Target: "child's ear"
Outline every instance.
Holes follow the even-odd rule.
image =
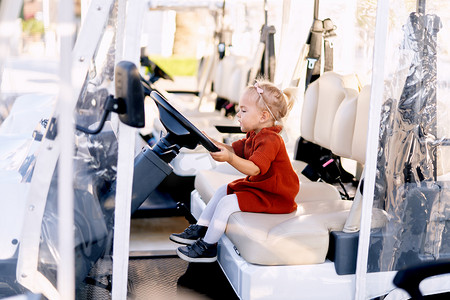
[[[270,116],[269,112],[267,111],[262,111],[262,113],[260,119],[261,122],[265,122],[269,120]]]

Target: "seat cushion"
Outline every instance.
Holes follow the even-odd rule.
[[[243,258],[249,263],[264,265],[291,265],[324,263],[328,249],[330,231],[342,230],[352,202],[344,200],[320,200],[300,203],[296,212],[288,214],[270,214],[238,212],[229,217],[226,234],[236,247]]]

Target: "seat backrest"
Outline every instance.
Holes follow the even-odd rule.
[[[251,66],[247,60],[243,59],[239,59],[233,69],[228,79],[228,85],[227,83],[228,88],[224,91],[224,95],[226,99],[233,103],[238,103],[240,98],[243,93],[244,89],[247,87],[248,83],[249,74]]]
[[[228,55],[223,58],[218,64],[214,76],[214,90],[217,96],[228,100],[237,103],[241,94],[247,83],[248,77],[247,73],[249,69],[248,64],[248,59],[245,57],[232,55]]]
[[[369,115],[369,111],[371,87],[370,85],[366,85],[361,90],[358,97],[357,104],[355,122],[352,145],[352,154],[350,158],[364,165],[365,161]],[[359,231],[361,218],[362,196],[360,192],[360,186],[358,186],[352,206],[343,230],[345,232],[355,232]],[[386,221],[386,213],[383,211],[375,208],[372,213],[372,228],[382,227]],[[363,183],[360,180],[360,185]]]
[[[319,93],[319,82],[320,78],[315,81],[309,85],[305,93],[302,107],[301,120],[301,136],[306,140],[312,142],[314,139],[314,127],[317,108],[317,100]]]
[[[301,136],[305,139],[328,149],[330,149],[330,141],[335,114],[341,103],[346,98],[346,92],[342,78],[342,76],[334,72],[326,72],[315,81],[309,85],[306,91],[302,108],[301,123]]]
[[[358,77],[356,74],[348,74],[342,76],[343,83],[346,88],[350,88],[360,92],[361,88],[362,87]]]
[[[359,86],[356,86],[357,81],[350,79],[350,86],[353,88],[347,88],[346,83],[342,76],[332,72],[327,72],[314,82],[310,84],[305,94],[304,104],[302,109],[301,132],[303,138],[330,150],[335,154],[342,157],[350,158],[362,164],[365,164],[365,156],[367,137],[370,95],[370,85],[364,86],[358,94]],[[361,195],[358,188],[350,213],[345,224],[344,231],[349,232],[359,231],[361,204]],[[375,218],[374,226],[380,226],[385,220],[384,216],[381,211]]]
[[[236,63],[237,56],[236,58],[236,56],[228,55],[230,56],[225,56],[217,65],[214,76],[214,91],[219,97],[223,97],[224,99],[224,94],[226,91],[229,77]]]
[[[358,97],[356,114],[352,145],[352,154],[351,158],[360,163],[363,164],[365,163],[365,159],[367,139],[368,123],[369,116],[370,94],[371,86],[366,84],[361,90]]]
[[[345,97],[339,106],[335,114],[331,129],[330,144],[330,150],[335,154],[342,157],[348,158],[352,158],[352,149],[355,125],[355,121],[357,109],[358,95],[357,90],[345,88]]]

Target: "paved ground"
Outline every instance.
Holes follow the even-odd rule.
[[[0,125],[7,116],[15,99],[20,95],[33,93],[42,94],[57,94],[58,90],[59,78],[58,74],[59,70],[59,64],[57,58],[32,55],[10,56],[5,62],[3,73],[0,81],[1,85],[0,90]]]
[[[59,66],[57,58],[30,56],[17,56],[15,57],[10,57],[6,62],[2,82],[1,90],[2,94],[25,93],[40,93],[57,92],[59,78],[58,76]]]

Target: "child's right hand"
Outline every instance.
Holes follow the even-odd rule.
[[[203,131],[201,132],[209,139],[220,149],[224,148],[229,151],[229,152],[234,153],[234,151],[232,147],[228,145],[218,141],[210,137]]]
[[[210,152],[210,154],[215,161],[222,162],[226,162],[231,163],[234,154],[227,149],[227,148],[222,145],[218,144],[215,145],[221,150],[217,152]]]

